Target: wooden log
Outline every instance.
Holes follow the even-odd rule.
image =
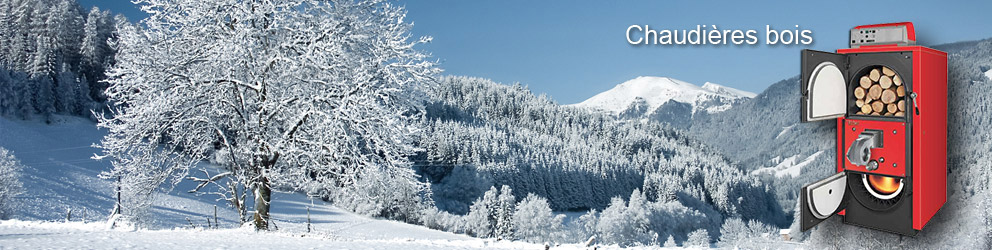
[[[869,74],[869,76],[870,80],[875,81],[877,82],[879,79],[881,75],[880,70],[878,69],[872,69]]]
[[[864,100],[860,99],[856,100],[856,105],[859,109],[860,108],[865,104]]]
[[[883,89],[877,84],[873,84],[868,90],[868,92],[867,99],[871,100],[875,100],[879,99],[882,93]]]
[[[870,85],[874,82],[867,76],[862,76],[860,79],[859,83],[860,87],[866,89],[870,87]]]
[[[897,75],[895,76],[893,76],[893,84],[897,86],[902,86],[902,79]]]
[[[897,99],[895,91],[891,89],[886,89],[882,92],[880,100],[884,103],[886,104],[890,104],[896,102]]]
[[[897,104],[893,103],[891,103],[886,106],[886,111],[890,114],[892,114],[898,111]]]
[[[879,81],[879,85],[884,89],[887,89],[893,85],[892,82],[892,80],[890,76],[881,76]]]
[[[866,92],[865,88],[860,87],[856,87],[854,91],[854,96],[858,99],[863,99],[866,93]]]
[[[870,104],[872,111],[876,112],[880,112],[884,111],[885,107],[885,104],[882,102],[877,100],[873,102]]]
[[[904,112],[902,111],[898,111],[900,112],[897,112],[893,115],[898,116],[904,116]]]
[[[882,73],[887,76],[891,76],[890,77],[895,75],[895,72],[891,69],[886,67],[882,67]]]
[[[874,112],[872,113],[871,114],[871,115],[878,116],[882,115],[878,112]]]
[[[898,97],[904,97],[905,95],[905,86],[898,86],[896,89],[897,98]]]
[[[897,104],[898,111],[905,111],[905,100],[899,100]]]
[[[861,106],[861,112],[864,114],[868,114],[872,112],[873,111],[871,105],[866,105],[868,104]]]

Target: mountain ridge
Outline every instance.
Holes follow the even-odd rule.
[[[583,108],[615,115],[621,114],[628,110],[634,104],[638,104],[639,100],[643,100],[646,105],[645,113],[640,116],[648,115],[669,101],[675,101],[691,105],[693,114],[703,111],[707,113],[714,113],[721,112],[727,109],[735,102],[745,99],[753,98],[757,94],[710,82],[706,82],[701,86],[669,77],[647,76],[641,76],[625,81],[608,90],[595,95],[581,102],[564,106]]]

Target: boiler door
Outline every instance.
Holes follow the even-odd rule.
[[[847,65],[846,55],[812,50],[802,50],[802,60],[801,69],[802,99],[800,105],[802,115],[801,122],[816,121],[842,117],[846,114],[847,102]]]
[[[806,186],[802,188],[801,199],[801,222],[802,230],[808,230],[823,220],[842,210],[847,198],[847,176],[843,171],[830,177]]]

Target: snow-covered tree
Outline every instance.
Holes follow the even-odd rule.
[[[516,210],[513,217],[513,224],[516,237],[523,240],[533,242],[548,242],[558,240],[553,236],[562,229],[562,223],[565,215],[554,215],[546,199],[531,193],[517,204]]]
[[[745,222],[739,218],[731,218],[724,221],[720,229],[720,236],[718,245],[730,248],[742,248],[746,249],[753,248],[757,248],[780,241],[780,237],[776,228],[757,221],[753,221]]]
[[[495,234],[497,238],[504,239],[513,239],[515,228],[515,224],[512,222],[515,215],[516,205],[517,204],[511,188],[507,185],[503,185],[500,190],[497,207],[495,209],[495,213],[496,221],[495,225],[496,229]],[[548,208],[549,212],[550,208]]]
[[[634,242],[642,243],[646,244],[651,243],[657,232],[652,229],[651,218],[653,215],[652,207],[639,190],[634,190],[631,194],[628,203],[619,197],[615,197],[611,203],[601,214],[600,220],[597,224],[597,231],[605,242],[616,243],[622,245],[627,245]]]
[[[56,61],[56,66],[60,66],[65,65],[65,68],[59,68],[60,71],[78,71],[74,68],[79,64],[80,42],[83,37],[83,31],[84,17],[80,11],[79,6],[74,0],[58,0],[54,2],[49,11],[46,23],[48,30],[48,35],[52,40]]]
[[[22,84],[19,82],[13,82],[11,78],[11,73],[6,67],[0,66],[0,115],[8,115],[13,114],[14,107],[19,104],[19,96],[15,90],[19,87],[14,84]]]
[[[627,242],[632,241],[635,235],[633,223],[628,219],[625,212],[626,208],[626,203],[621,197],[614,197],[609,206],[600,213],[600,218],[597,224],[596,232],[600,235],[603,242],[610,243],[617,243],[623,245]]]
[[[313,195],[325,195],[330,191],[356,184],[366,171],[373,171],[399,182],[416,182],[408,157],[418,149],[411,144],[417,131],[414,121],[420,113],[418,85],[431,82],[438,69],[413,47],[430,39],[409,40],[411,24],[404,21],[405,10],[384,1],[227,0],[217,1],[137,0],[149,16],[138,26],[120,27],[115,65],[108,74],[110,85],[105,93],[114,106],[112,117],[101,116],[99,126],[109,129],[101,145],[105,156],[111,157],[114,168],[105,177],[136,175],[152,176],[160,183],[170,180],[177,182],[187,175],[188,170],[218,148],[228,149],[231,160],[229,176],[252,192],[255,198],[254,225],[259,229],[267,229],[271,189],[275,186],[305,191]]]
[[[677,243],[675,241],[673,236],[671,235],[669,235],[667,239],[662,245],[662,247],[668,248],[672,248],[677,247]]]
[[[579,232],[578,234],[580,238],[584,238],[593,237],[597,234],[597,227],[599,212],[595,209],[591,209],[577,219],[579,220],[574,222],[573,229]]]
[[[467,227],[472,234],[477,237],[481,237],[485,238],[494,236],[496,223],[495,210],[499,203],[498,198],[499,192],[495,187],[491,187],[483,196],[478,199],[470,206],[470,210],[465,218]]]
[[[33,95],[34,105],[36,112],[47,116],[55,112],[55,106],[54,81],[53,77],[54,71],[54,55],[51,49],[51,39],[39,38],[34,53],[29,71],[32,82],[35,88]]]
[[[113,37],[114,23],[110,18],[110,12],[101,10],[94,6],[87,15],[83,30],[83,38],[80,47],[80,70],[89,81],[85,81],[91,91],[88,93],[93,100],[103,100],[103,95],[102,90],[106,88],[105,84],[101,82],[105,77],[105,68],[111,65],[113,57],[113,50],[110,46],[108,40]]]
[[[7,149],[0,147],[0,219],[6,219],[13,211],[13,197],[19,194],[22,190],[22,184],[19,178],[21,169],[23,168],[20,163]]]
[[[114,26],[108,19],[109,12],[96,11],[90,15],[83,15],[78,4],[73,0],[0,0],[0,18],[5,24],[0,31],[0,65],[14,73],[24,73],[30,75],[30,80],[18,80],[7,82],[11,87],[11,94],[22,97],[12,105],[6,105],[2,113],[15,114],[24,118],[34,114],[50,115],[54,113],[89,116],[91,108],[104,101],[101,94],[106,86],[98,81],[104,78],[104,66],[109,64],[114,53],[108,43],[114,32]],[[97,63],[102,66],[98,67],[91,66]]]
[[[708,233],[706,229],[699,229],[688,234],[688,239],[684,242],[683,246],[688,247],[693,247],[708,248],[710,245],[710,239]]]

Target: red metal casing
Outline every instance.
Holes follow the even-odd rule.
[[[882,121],[853,118],[837,118],[837,172],[843,172],[844,170],[901,177],[909,177],[912,183],[912,194],[913,228],[920,231],[943,205],[947,197],[947,169],[946,165],[947,141],[947,53],[922,46],[906,46],[884,45],[836,50],[841,54],[852,54],[886,52],[912,52],[912,74],[914,82],[911,90],[917,94],[916,105],[920,112],[913,112],[912,108],[913,104],[907,103],[907,113],[913,116],[909,124],[905,121]],[[885,160],[876,171],[867,171],[848,162],[844,157],[845,151],[863,129],[877,129],[885,131],[885,148],[872,150],[872,159],[885,156]],[[912,144],[905,144],[905,136],[891,136],[895,130],[895,134],[905,135],[906,130],[911,131]],[[910,38],[915,40],[915,35],[910,28]],[[906,145],[911,145],[912,150],[906,150]],[[904,23],[878,25],[901,25]],[[906,157],[905,153],[910,153],[911,157]],[[894,168],[891,163],[899,164]],[[837,213],[843,215],[845,211]],[[908,160],[908,164],[902,163]]]
[[[876,160],[880,162],[878,169],[869,171],[865,166],[858,166],[851,163],[847,160],[843,158],[843,151],[841,156],[843,161],[839,161],[838,168],[838,173],[844,170],[897,177],[906,177],[906,154],[907,154],[905,138],[906,126],[905,122],[882,121],[849,119],[844,119],[842,125],[837,128],[843,128],[837,136],[844,136],[837,142],[842,142],[846,145],[839,145],[838,149],[849,149],[854,142],[861,133],[867,129],[879,130],[883,131],[884,147],[871,149],[871,159]]]

